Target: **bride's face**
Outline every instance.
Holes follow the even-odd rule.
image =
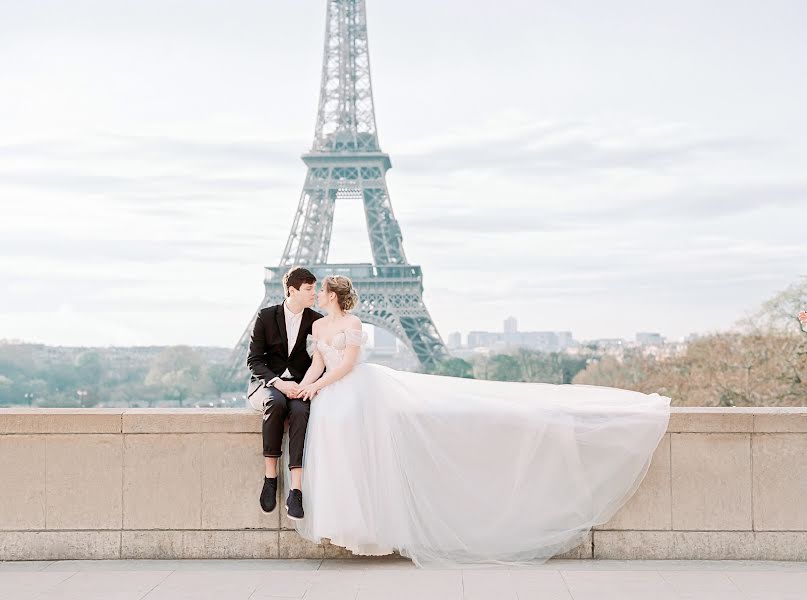
[[[323,281],[320,287],[320,290],[317,297],[318,306],[324,309],[328,307],[331,302],[330,298],[331,294],[328,289],[326,283]]]

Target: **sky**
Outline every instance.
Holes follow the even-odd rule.
[[[425,302],[444,339],[453,331],[500,330],[506,316],[516,316],[521,331],[571,330],[576,339],[633,338],[638,331],[658,332],[672,340],[726,328],[807,272],[807,117],[807,5],[800,1],[682,0],[676,2],[499,0],[495,5],[447,0],[367,1],[372,78],[380,145],[393,162],[386,179],[409,261],[423,266]],[[122,1],[0,2],[0,337],[57,345],[235,345],[263,297],[263,267],[278,265],[306,175],[300,155],[311,148],[316,116],[325,25],[325,0]],[[337,206],[330,255],[331,262],[371,261],[361,207],[348,202]]]

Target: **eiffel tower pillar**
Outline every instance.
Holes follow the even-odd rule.
[[[305,266],[321,279],[330,274],[341,274],[351,277],[360,297],[360,304],[352,312],[364,322],[388,330],[407,345],[426,370],[448,355],[445,346],[423,302],[423,281],[420,267],[407,263],[401,230],[394,215],[386,183],[386,172],[391,166],[390,156],[381,151],[378,140],[371,82],[365,6],[364,0],[328,0],[326,32],[317,122],[311,151],[301,156],[308,169],[292,227],[278,267],[265,267],[265,296],[258,309],[283,302],[282,275],[292,266]],[[344,264],[327,263],[334,213],[338,202],[347,199],[362,200],[372,254],[372,263]],[[231,355],[231,369],[236,379],[247,378],[246,357],[257,310]]]

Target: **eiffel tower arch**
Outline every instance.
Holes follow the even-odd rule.
[[[282,275],[293,265],[303,266],[310,269],[320,280],[329,274],[347,275],[351,278],[360,297],[360,304],[352,312],[364,322],[387,330],[407,345],[425,369],[430,369],[448,353],[423,301],[423,283],[421,267],[407,263],[401,231],[394,215],[386,183],[386,171],[392,167],[389,155],[381,151],[378,140],[371,81],[365,5],[364,0],[328,0],[324,53],[318,110],[314,139],[310,152],[302,155],[307,172],[297,210],[279,266],[265,268],[265,296],[233,351],[230,364],[235,382],[248,375],[246,364],[250,337],[258,309],[283,302]],[[362,200],[372,255],[372,263],[330,264],[328,258],[334,212],[338,202],[349,199]]]

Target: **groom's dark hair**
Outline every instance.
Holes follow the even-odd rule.
[[[316,277],[307,269],[300,267],[292,267],[283,275],[283,284],[285,296],[289,297],[289,288],[292,287],[299,290],[302,284],[306,283],[313,284],[317,281]]]

